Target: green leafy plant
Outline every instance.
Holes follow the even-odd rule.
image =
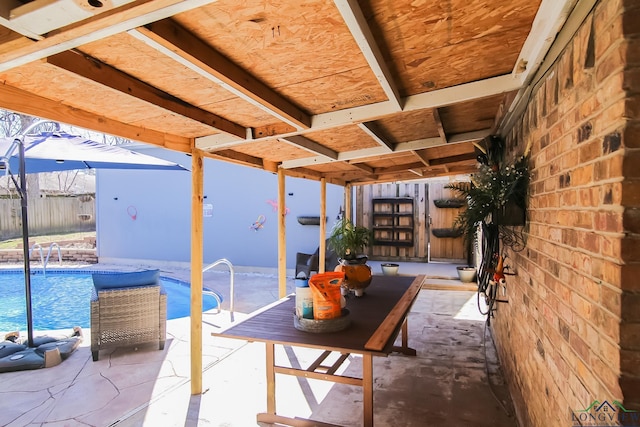
[[[346,260],[354,260],[358,258],[369,244],[372,236],[370,229],[363,226],[357,226],[347,218],[338,221],[334,226],[328,239],[328,243],[331,249],[335,251],[339,258]]]
[[[472,175],[470,183],[455,183],[444,186],[455,191],[467,199],[467,208],[460,213],[456,220],[454,227],[461,229],[467,242],[474,242],[478,224],[488,220],[495,221],[508,203],[513,203],[524,211],[526,205],[527,191],[529,182],[528,155],[522,155],[514,163],[500,166],[494,163],[489,162],[480,165],[477,173]]]

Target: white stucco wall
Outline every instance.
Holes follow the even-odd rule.
[[[98,254],[101,259],[129,259],[180,262],[190,262],[191,173],[182,171],[97,170],[96,226],[98,233]],[[277,175],[256,169],[205,158],[204,175],[204,203],[213,205],[212,215],[204,218],[204,264],[226,257],[236,266],[277,267],[278,220],[274,205],[277,201],[278,188]],[[287,245],[287,269],[294,269],[296,252],[314,252],[319,242],[319,227],[299,224],[296,216],[320,214],[320,182],[287,177],[285,182],[288,213],[286,223]],[[343,187],[327,184],[327,233],[332,228],[343,201]],[[190,169],[191,158],[182,153],[146,146],[136,147],[137,151],[179,163]],[[257,231],[251,228],[262,214],[265,223]]]

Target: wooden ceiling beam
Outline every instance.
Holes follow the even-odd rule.
[[[357,0],[333,0],[361,51],[392,106],[396,112],[402,110],[402,102],[399,91],[387,66],[383,56],[378,46],[359,5]]]
[[[213,153],[204,152],[206,157],[247,166],[255,167],[263,170],[263,161],[261,158],[241,153],[231,150],[226,150]]]
[[[443,167],[434,168],[430,170],[424,171],[423,177],[416,176],[410,172],[403,173],[393,172],[389,174],[380,174],[375,177],[375,179],[368,177],[355,178],[351,180],[352,185],[363,185],[383,183],[387,183],[391,181],[400,182],[408,181],[408,182],[438,177],[456,175],[465,175],[475,172],[475,166],[458,166],[454,167],[451,167],[447,170]]]
[[[111,119],[71,107],[59,102],[48,99],[5,84],[0,84],[0,97],[3,101],[2,107],[15,112],[56,121],[86,128],[94,131],[125,138],[135,141],[139,141],[182,152],[190,153],[193,139],[163,133],[137,126],[125,124]]]
[[[285,138],[280,138],[278,139],[284,142],[304,149],[312,153],[320,155],[332,160],[338,160],[338,154],[337,152],[326,147],[301,135],[295,135]]]
[[[453,163],[463,162],[471,160],[476,160],[476,153],[466,153],[464,154],[434,159],[431,159],[430,162],[431,166],[436,166],[445,165]]]
[[[333,161],[347,161],[382,155],[388,155],[389,151],[384,147],[370,148],[339,153],[337,159],[331,160],[324,156],[317,156],[285,161],[281,164],[283,168],[289,169],[316,164],[320,164],[329,163]],[[438,137],[427,138],[411,141],[403,142],[396,144],[393,153],[398,153],[419,150],[443,145],[442,140]],[[449,138],[449,144],[456,143],[460,143],[479,140],[489,135],[490,129],[483,129],[483,130],[454,135]]]
[[[366,133],[373,139],[382,147],[386,148],[389,152],[393,151],[395,144],[383,136],[379,128],[375,122],[367,122],[365,123],[359,123],[358,127]]]
[[[438,132],[444,144],[448,143],[447,136],[444,129],[439,112],[439,108],[435,108],[431,111],[433,112],[433,117],[437,127]]]
[[[429,167],[431,166],[430,161],[430,160],[427,156],[426,150],[414,150],[410,151],[426,166]]]
[[[370,167],[363,163],[355,162],[346,162],[350,165],[356,168],[361,171],[366,172],[364,173],[370,174],[374,173],[374,168]]]
[[[410,111],[430,109],[486,97],[515,90],[520,87],[519,83],[509,74],[424,93],[411,96],[404,98],[404,111]],[[368,122],[398,114],[396,110],[386,102],[372,104],[311,116],[311,128],[279,135],[283,137],[333,129],[352,124]],[[197,147],[204,150],[215,150],[230,147],[247,142],[250,140],[236,140],[223,136],[212,135],[196,138]],[[261,139],[255,137],[255,142]],[[453,142],[449,136],[449,143]]]
[[[409,169],[420,169],[425,166],[420,162],[416,162],[414,163],[408,164],[396,165],[388,167],[375,168],[374,171],[376,174],[391,173],[406,171]]]
[[[226,133],[244,138],[247,132],[245,127],[212,113],[188,104],[184,101],[124,73],[112,67],[86,55],[73,51],[67,51],[49,57],[45,60],[50,64],[120,92],[164,109],[194,120]]]
[[[308,114],[280,95],[197,37],[170,19],[165,19],[160,21],[151,23],[144,27],[129,31],[130,34],[155,49],[194,71],[247,102],[248,102],[280,120],[289,124],[297,129],[308,129],[311,125],[311,120]]]
[[[0,72],[4,71],[68,50],[76,48],[82,45],[95,41],[159,20],[218,1],[216,0],[140,0],[106,12],[80,22],[50,33],[44,39],[32,42],[11,51],[3,51],[0,55]]]

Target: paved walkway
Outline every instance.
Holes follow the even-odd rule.
[[[205,314],[203,328],[203,394],[191,396],[190,371],[189,318],[169,320],[167,343],[163,352],[152,347],[126,348],[102,351],[98,362],[91,361],[88,335],[81,347],[60,365],[53,368],[0,374],[0,426],[247,426],[256,425],[255,414],[266,410],[265,348],[263,344],[212,337],[211,332],[230,323],[230,313]],[[376,426],[512,426],[516,424],[490,336],[477,309],[475,292],[462,290],[456,291],[423,289],[409,316],[409,344],[419,352],[417,358],[394,354],[385,358],[374,358],[374,395]],[[319,381],[277,376],[277,409],[282,415],[310,418],[343,426],[360,426],[362,422],[362,400],[360,388]],[[236,322],[252,311],[277,299],[277,279],[276,275],[236,273]],[[402,265],[399,274],[426,274],[440,280],[444,277],[456,277],[455,266],[447,264]],[[306,367],[317,353],[313,350],[279,348],[276,356],[279,363]],[[225,306],[228,302],[229,274],[221,271],[205,272],[205,284],[225,294]],[[356,374],[360,371],[360,358],[351,356],[346,371]],[[174,269],[163,273],[188,280],[188,270]],[[289,290],[293,291],[293,280],[289,280]]]

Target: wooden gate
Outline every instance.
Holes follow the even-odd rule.
[[[466,262],[467,258],[463,238],[460,234],[455,232],[454,225],[456,219],[461,210],[466,206],[455,192],[449,189],[444,188],[447,183],[441,182],[429,183],[430,252],[430,260],[435,261],[443,261]]]
[[[455,198],[453,191],[444,188],[445,182],[423,182],[395,183],[357,186],[355,197],[355,219],[357,224],[369,227],[373,232],[374,239],[368,250],[369,257],[374,260],[399,261],[440,261],[467,262],[462,237],[435,237],[431,229],[439,229],[436,233],[440,234],[442,229],[451,229],[461,208],[437,208],[432,200]]]

